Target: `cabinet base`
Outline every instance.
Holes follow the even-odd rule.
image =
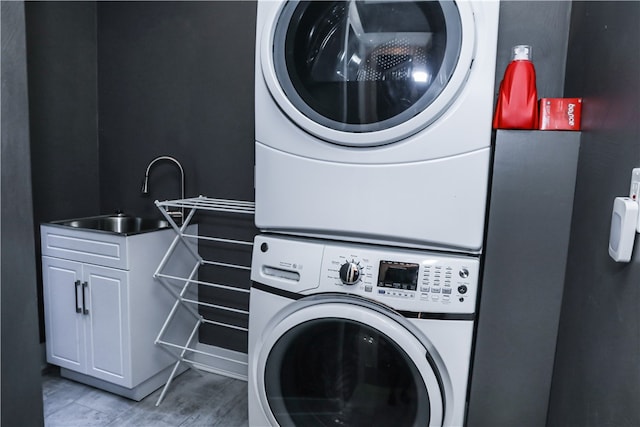
[[[129,388],[121,386],[77,372],[60,367],[60,376],[69,379],[94,387],[125,397],[137,401],[141,400],[165,384],[174,365],[172,364],[152,377],[133,388]],[[188,367],[181,367],[177,372],[176,376],[184,372]]]

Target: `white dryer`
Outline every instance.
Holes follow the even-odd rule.
[[[491,128],[499,3],[495,1],[407,1],[403,0],[307,1],[266,0],[258,2],[255,95],[256,167],[255,172],[256,224],[261,230],[334,239],[476,253],[481,252],[490,160]]]
[[[248,383],[249,424],[253,427],[278,426],[367,426],[462,426],[464,422],[478,276],[478,260],[473,257],[436,254],[424,251],[317,240],[262,235],[256,237],[252,262],[249,328]]]

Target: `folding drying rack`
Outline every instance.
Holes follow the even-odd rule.
[[[216,359],[224,359],[231,362],[246,364],[246,362],[241,362],[195,348],[194,338],[202,324],[211,324],[247,332],[247,328],[206,319],[193,307],[202,306],[248,316],[248,311],[204,302],[187,297],[188,289],[192,284],[248,294],[250,290],[227,285],[198,280],[198,271],[201,266],[206,265],[250,271],[250,266],[232,264],[203,259],[189,239],[201,240],[233,245],[253,246],[253,242],[216,237],[188,234],[187,229],[197,211],[206,211],[250,215],[255,213],[255,202],[221,199],[214,199],[199,195],[199,197],[159,202],[154,202],[174,230],[176,235],[154,274],[154,278],[160,281],[176,300],[156,339],[155,343],[177,359],[169,377],[155,405],[160,405],[182,362],[192,369],[202,368],[212,370],[216,369],[201,362],[190,359],[187,356],[199,354]],[[183,346],[164,339],[165,332],[175,317],[179,307],[185,308],[195,319],[195,323]],[[195,260],[195,264],[188,278],[162,273],[179,243],[183,243]],[[182,212],[183,223],[179,226],[172,217],[171,208],[179,208]],[[172,283],[179,283],[183,287],[178,293]],[[185,210],[189,210],[186,217]]]

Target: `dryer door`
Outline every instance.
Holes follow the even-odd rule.
[[[396,427],[409,426],[439,426],[443,423],[445,400],[445,384],[449,383],[448,376],[439,369],[437,352],[411,331],[411,324],[396,314],[375,304],[350,297],[339,296],[326,299],[305,298],[290,305],[267,327],[261,341],[256,348],[256,366],[252,366],[261,406],[273,426],[321,426],[334,425],[355,427],[360,426],[387,425]]]
[[[328,141],[351,146],[374,146],[396,141],[423,129],[443,114],[456,97],[467,79],[473,57],[475,43],[473,15],[470,4],[451,1],[353,1],[289,1],[284,3],[262,35],[261,60],[264,77],[271,94],[290,119],[309,132]]]

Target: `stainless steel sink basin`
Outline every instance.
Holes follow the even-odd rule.
[[[56,221],[51,224],[75,228],[128,235],[149,232],[169,227],[169,223],[165,220],[144,218],[123,214],[115,214],[101,216],[80,218],[76,219]]]

